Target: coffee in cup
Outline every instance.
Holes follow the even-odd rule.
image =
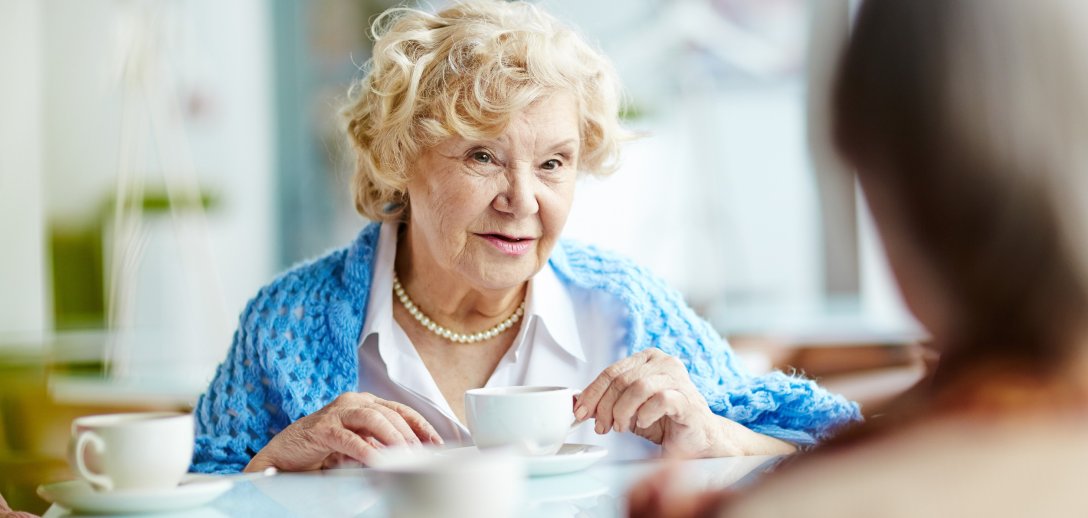
[[[559,451],[574,423],[573,408],[573,390],[563,387],[535,386],[515,386],[472,389],[465,393],[465,408],[469,429],[476,446],[482,449],[507,447],[528,455],[552,455]]]
[[[99,491],[169,489],[177,486],[188,470],[192,459],[194,444],[194,422],[191,414],[172,412],[148,412],[99,415],[80,417],[73,421],[69,452],[69,461],[77,475],[89,482]]]

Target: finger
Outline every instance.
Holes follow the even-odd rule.
[[[620,430],[615,421],[614,407],[619,398],[635,383],[642,379],[646,378],[655,374],[655,363],[651,360],[626,371],[615,378],[612,383],[605,391],[597,405],[596,412],[596,421],[601,434],[611,429]]]
[[[315,433],[318,444],[333,453],[340,453],[368,465],[370,460],[377,453],[376,449],[350,430],[339,427],[327,427]]]
[[[731,493],[720,490],[704,491],[706,490],[692,491],[683,481],[685,477],[677,465],[672,463],[638,484],[628,493],[629,517],[680,518],[694,518],[718,516],[725,510]]]
[[[583,410],[579,403],[582,392],[581,390],[576,390],[572,392],[572,411],[575,415],[575,424],[580,424],[584,422],[588,419],[588,409]],[[577,416],[580,409],[582,412],[582,417]]]
[[[598,434],[606,433],[614,427],[614,423],[613,406],[618,399],[631,383],[635,382],[634,370],[629,370],[612,380],[612,382],[606,389],[599,401],[595,410],[595,418],[596,422],[595,429]]]
[[[657,517],[659,514],[658,504],[660,500],[660,491],[655,476],[639,482],[629,491],[627,500],[628,508],[627,518]]]
[[[377,439],[385,446],[402,445],[407,444],[407,440],[404,436],[379,409],[379,404],[372,407],[347,409],[342,412],[341,419],[345,427],[362,436],[371,436]]]
[[[415,432],[401,414],[385,405],[379,403],[372,407],[381,412],[397,430],[405,440],[406,444],[413,445],[421,445],[421,440],[417,437]]]
[[[575,413],[577,419],[581,420],[595,415],[595,411],[602,396],[615,378],[630,369],[646,363],[649,355],[642,353],[638,353],[614,363],[603,370],[581,393],[577,398]]]
[[[420,414],[412,408],[406,405],[396,402],[384,400],[380,400],[380,404],[389,408],[398,413],[401,417],[408,425],[419,440],[441,445],[444,441],[433,426]]]
[[[340,459],[343,455],[339,453],[332,453],[325,457],[321,465],[321,469],[332,469],[339,464]]]
[[[686,400],[680,391],[672,390],[667,390],[656,393],[640,406],[635,415],[635,423],[638,428],[647,428],[651,426],[659,420],[667,416],[671,418],[679,418],[680,409]],[[687,424],[685,418],[678,424]]]
[[[339,395],[330,403],[325,408],[335,411],[340,410],[345,410],[355,408],[363,408],[371,405],[377,398],[370,393],[360,392],[344,392]]]
[[[663,391],[668,387],[670,379],[666,375],[657,374],[648,376],[639,377],[621,393],[613,406],[612,414],[614,424],[613,428],[618,432],[631,431],[636,413],[640,407],[656,394]]]
[[[361,462],[341,453],[337,452],[326,457],[322,465],[322,469],[332,469],[353,468],[362,466]]]
[[[662,506],[663,494],[671,478],[675,476],[677,471],[676,467],[670,464],[635,484],[628,493],[628,514],[629,518],[657,517],[662,516],[665,510]]]
[[[685,495],[684,499],[687,504],[685,511],[694,518],[717,516],[723,514],[723,510],[728,508],[729,501],[733,494],[729,488],[709,491],[701,491],[693,495]]]

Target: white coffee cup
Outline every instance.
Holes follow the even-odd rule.
[[[105,491],[169,489],[178,485],[191,464],[194,444],[194,422],[191,414],[172,412],[149,412],[112,414],[80,417],[73,421],[69,449],[69,462],[78,475],[92,484],[96,489]]]
[[[476,518],[511,518],[520,514],[526,482],[526,470],[523,459],[504,451],[480,452],[474,449],[440,450],[421,448],[389,448],[373,460],[371,473],[376,477],[391,518],[440,518],[470,516]]]
[[[563,387],[531,386],[516,386],[472,389],[465,393],[465,408],[469,429],[475,444],[480,449],[511,447],[526,455],[552,455],[559,451],[574,424],[573,405],[574,390]]]

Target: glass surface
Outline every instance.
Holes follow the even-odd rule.
[[[225,477],[237,480],[234,488],[208,506],[190,511],[194,516],[320,516],[332,518],[343,517],[388,517],[387,503],[373,473],[366,469],[342,469],[254,478],[245,475]],[[664,467],[665,463],[659,459],[611,464],[597,464],[583,471],[563,475],[527,478],[524,498],[517,517],[593,517],[608,518],[626,516],[626,495],[633,484]],[[733,457],[682,461],[678,475],[686,487],[709,490],[730,487],[740,489],[776,464],[782,457]],[[50,518],[70,516],[65,510],[54,505],[43,517]]]

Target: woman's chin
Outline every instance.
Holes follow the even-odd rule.
[[[494,261],[487,261],[477,267],[481,285],[486,288],[499,290],[516,288],[524,283],[537,273],[539,269],[538,264],[534,257],[523,257],[516,260]]]

